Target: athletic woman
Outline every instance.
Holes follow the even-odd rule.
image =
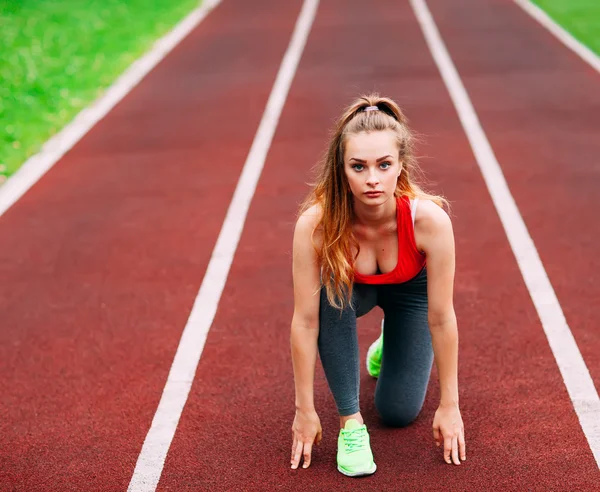
[[[433,437],[438,446],[443,446],[445,462],[459,465],[466,457],[463,423],[459,408],[457,376],[458,336],[453,301],[455,258],[452,224],[443,207],[448,204],[442,197],[427,194],[414,181],[418,169],[413,152],[413,138],[401,109],[391,99],[370,95],[361,97],[348,108],[338,122],[315,185],[303,206],[295,228],[293,246],[294,313],[291,328],[291,347],[294,373],[296,412],[292,428],[291,468],[296,469],[303,457],[303,469],[310,465],[312,449],[322,439],[322,427],[314,406],[313,387],[317,351],[340,416],[337,457],[338,471],[349,476],[369,475],[376,470],[367,429],[360,412],[359,399],[360,364],[355,320],[379,305],[384,313],[381,336],[368,348],[367,372],[378,379],[375,392],[375,406],[385,424],[400,427],[408,425],[421,412],[435,355],[442,396],[433,420]]]

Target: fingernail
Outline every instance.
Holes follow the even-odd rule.
[[[305,464],[303,466],[304,470],[305,469],[309,466]]]

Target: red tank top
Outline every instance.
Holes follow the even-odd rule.
[[[396,284],[405,282],[415,277],[422,269],[426,263],[426,256],[417,249],[415,239],[410,200],[408,197],[397,198],[397,218],[398,240],[398,258],[396,267],[391,271],[387,273],[371,275],[363,275],[355,271],[355,275],[354,282],[361,284]]]

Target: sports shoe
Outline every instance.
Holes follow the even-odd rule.
[[[383,348],[383,330],[384,322],[382,319],[381,330],[381,334],[377,340],[371,344],[368,350],[366,359],[366,363],[367,371],[369,375],[375,378],[379,377],[381,365]]]
[[[355,419],[349,419],[345,424],[344,428],[340,430],[338,441],[337,461],[338,467],[338,471],[347,476],[354,477],[373,474],[376,470],[376,465],[373,460],[373,456],[370,446],[370,440],[366,425],[360,423]]]

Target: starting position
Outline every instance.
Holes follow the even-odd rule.
[[[466,457],[464,427],[459,408],[457,374],[458,342],[457,324],[453,304],[453,288],[455,264],[454,241],[451,221],[443,207],[448,205],[444,198],[426,193],[414,180],[418,169],[413,152],[413,140],[405,118],[395,101],[370,94],[355,101],[340,118],[322,163],[316,183],[301,210],[294,233],[293,252],[294,313],[291,328],[291,347],[294,373],[296,412],[292,428],[293,440],[291,458],[292,468],[297,468],[302,457],[304,469],[310,465],[312,446],[320,442],[322,434],[320,420],[314,407],[313,386],[316,358],[318,352],[340,416],[337,457],[338,471],[349,476],[369,475],[376,470],[367,429],[360,412],[359,399],[360,362],[355,320],[379,305],[384,313],[381,336],[368,348],[367,372],[378,379],[375,394],[376,407],[383,421],[390,426],[406,426],[416,418],[422,408],[435,355],[442,397],[433,420],[433,437],[439,447],[443,445],[445,462],[459,465]]]

